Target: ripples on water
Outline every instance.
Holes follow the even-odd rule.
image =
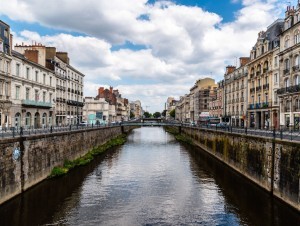
[[[270,199],[268,195],[212,159],[208,155],[199,154],[199,150],[195,150],[181,145],[170,135],[164,132],[162,128],[148,127],[134,130],[125,145],[110,153],[89,167],[78,169],[71,174],[64,178],[49,182],[40,188],[36,188],[36,194],[46,195],[45,191],[55,197],[54,193],[49,192],[53,186],[57,186],[59,194],[57,198],[53,197],[53,203],[47,208],[39,210],[44,212],[39,220],[34,221],[28,221],[28,216],[15,222],[17,226],[22,221],[26,225],[111,225],[282,225],[288,221],[279,217],[288,217],[292,224],[299,223],[299,215],[284,206],[284,214],[278,210],[275,218],[270,212]],[[251,206],[255,202],[259,205],[258,210]],[[39,213],[38,209],[32,208],[33,213]],[[71,188],[65,189],[67,182]],[[14,204],[8,205],[12,210]],[[39,218],[39,214],[34,217]]]

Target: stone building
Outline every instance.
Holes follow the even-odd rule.
[[[216,99],[217,91],[217,84],[216,84],[214,79],[210,78],[203,78],[205,79],[200,79],[196,81],[195,85],[190,89],[190,97],[191,101],[188,101],[193,104],[190,107],[190,120],[194,122],[198,121],[202,118],[200,117],[205,117],[209,116],[209,102],[211,102],[215,97]]]
[[[251,52],[251,59],[248,65],[249,74],[248,75],[248,126],[260,129],[273,127],[278,128],[279,124],[279,108],[276,104],[276,90],[273,85],[277,78],[273,76],[278,76],[277,72],[273,70],[273,66],[277,61],[273,62],[276,57],[276,52],[280,43],[279,36],[282,31],[283,21],[281,20],[277,20],[268,27],[266,31],[259,32],[257,41]]]
[[[216,84],[218,85],[217,89],[217,92],[216,97],[212,99],[209,103],[209,115],[213,117],[217,117],[222,118],[224,115],[223,109],[224,103],[223,92],[224,94],[224,80],[222,80]]]
[[[176,105],[179,102],[173,98],[175,97],[169,97],[167,98],[166,107],[166,119],[168,120],[172,118],[170,115],[170,112],[175,109]]]
[[[288,6],[285,16],[283,30],[280,36],[280,51],[278,55],[279,56],[280,78],[279,76],[280,89],[278,89],[277,93],[280,100],[280,126],[283,128],[291,128],[299,130],[300,110],[300,44],[300,6],[299,2],[295,9]]]
[[[239,57],[239,67],[237,68],[234,66],[226,66],[226,72],[224,78],[224,84],[226,92],[224,100],[224,106],[225,113],[223,121],[229,122],[233,126],[241,127],[245,127],[247,123],[245,123],[247,115],[247,86],[248,82],[247,80],[248,72],[247,63],[251,60],[247,57]]]
[[[11,126],[12,122],[11,123],[10,109],[12,104],[11,99],[11,63],[12,59],[11,54],[11,41],[10,28],[7,24],[0,20],[0,129]]]
[[[56,91],[55,107],[56,109],[55,116],[55,120],[57,125],[67,125],[76,124],[82,121],[83,93],[84,74],[80,72],[76,69],[70,65],[70,60],[67,52],[57,52],[55,47],[47,47],[43,45],[36,43],[32,45],[24,45],[23,43],[20,45],[16,45],[15,50],[22,54],[26,55],[26,58],[36,63],[48,68],[55,75]]]
[[[130,102],[130,110],[133,114],[135,118],[141,118],[143,114],[143,110],[141,105],[141,101],[137,100],[136,101]]]
[[[34,128],[46,127],[54,125],[54,119],[55,103],[52,101],[55,100],[55,76],[53,72],[45,67],[37,63],[30,60],[22,54],[12,50],[11,73],[12,77],[11,84],[11,98],[12,102],[11,111],[11,126],[15,127]]]

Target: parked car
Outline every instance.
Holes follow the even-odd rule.
[[[87,126],[89,124],[85,121],[83,121],[79,123],[79,126]]]
[[[224,122],[221,122],[215,125],[219,128],[228,128],[228,124]]]

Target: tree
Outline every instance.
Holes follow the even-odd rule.
[[[146,110],[144,113],[144,117],[147,118],[151,118],[152,115],[148,112]]]
[[[170,111],[170,116],[173,118],[175,118],[175,109],[174,109]]]
[[[161,117],[161,113],[159,112],[155,112],[153,115],[154,118],[158,118]]]
[[[135,116],[135,114],[134,113],[130,111],[130,119],[134,118]]]
[[[160,114],[164,117],[166,117],[166,112],[168,111],[165,110]]]

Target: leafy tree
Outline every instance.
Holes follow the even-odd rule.
[[[147,118],[151,118],[152,115],[148,112],[146,110],[144,113],[144,117]]]
[[[135,117],[135,114],[134,113],[130,111],[130,117],[131,119]]]
[[[161,113],[159,112],[155,112],[153,115],[154,118],[158,118],[161,117]]]
[[[175,118],[175,109],[174,109],[170,111],[170,116],[173,118]]]
[[[164,117],[166,117],[166,110],[165,110],[160,114]]]

